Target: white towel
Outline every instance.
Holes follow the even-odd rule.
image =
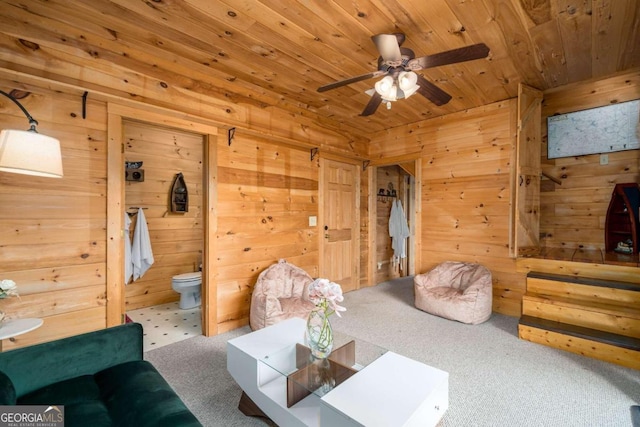
[[[132,248],[133,278],[134,281],[143,276],[154,262],[149,233],[145,216],[144,217],[143,209],[139,208],[137,216],[137,221],[134,233]]]
[[[389,222],[389,234],[392,238],[392,248],[394,252],[394,257],[401,259],[406,257],[405,240],[410,236],[410,232],[403,208],[400,200],[394,200],[392,207]]]
[[[130,228],[132,222],[128,214],[129,213],[124,212],[124,245],[125,249],[124,266],[124,285],[128,284],[133,274],[132,251],[132,245],[130,235]]]

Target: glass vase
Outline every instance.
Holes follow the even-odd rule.
[[[329,318],[323,309],[313,309],[310,313],[307,319],[305,337],[305,341],[310,350],[313,357],[320,359],[324,359],[329,356],[333,348],[333,332]]]

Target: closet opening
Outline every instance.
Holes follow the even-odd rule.
[[[417,186],[419,181],[416,176],[417,161],[411,161],[400,163],[375,166],[371,182],[373,197],[371,213],[372,233],[372,247],[370,259],[370,270],[372,274],[373,284],[408,276],[415,275],[418,256],[416,245],[419,206],[418,201],[419,193]]]

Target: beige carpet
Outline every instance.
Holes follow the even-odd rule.
[[[450,406],[441,423],[442,427],[475,426],[556,426],[560,427],[611,426],[632,427],[630,406],[640,404],[640,372],[517,339],[517,318],[494,314],[487,323],[471,326],[435,317],[414,308],[412,279],[406,278],[346,294],[344,304],[348,310],[341,318],[331,317],[335,329],[377,344],[390,350],[446,371],[450,374]],[[266,425],[262,421],[245,417],[236,409],[241,390],[226,371],[226,341],[250,330],[245,327],[211,338],[200,336],[145,353],[145,357],[156,366],[205,426],[235,426]]]

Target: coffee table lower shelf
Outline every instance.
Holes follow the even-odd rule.
[[[323,394],[338,386],[358,371],[352,367],[356,365],[355,356],[355,341],[351,341],[346,344],[334,350],[327,359],[313,359],[309,348],[300,344],[296,344],[296,365],[298,370],[287,376],[287,408],[291,407],[314,392],[325,389]],[[308,363],[311,358],[312,362]]]

